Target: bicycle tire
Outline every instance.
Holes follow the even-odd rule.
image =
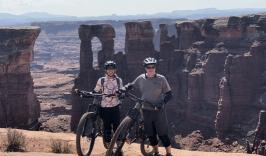
[[[76,148],[78,155],[79,156],[90,156],[91,153],[93,149],[96,137],[96,132],[90,132],[91,136],[84,135],[85,125],[86,124],[90,122],[89,120],[91,120],[92,127],[92,131],[96,129],[95,125],[96,113],[92,112],[88,112],[84,114],[83,115],[80,120],[77,128],[76,135]],[[88,140],[90,139],[90,142],[88,146],[88,150],[85,152],[82,150],[83,146],[81,142],[81,138]],[[86,137],[88,138],[85,138]]]
[[[127,131],[128,130],[130,126],[133,121],[130,117],[129,118],[128,116],[124,118],[118,127],[113,136],[108,149],[105,156],[115,156],[120,155],[121,151],[126,139]],[[115,151],[114,152],[114,147],[117,142],[118,142],[119,135],[121,138],[121,140],[119,140],[119,143],[120,142]],[[121,134],[121,133],[125,132],[125,134]],[[120,135],[121,135],[123,136],[121,137]]]
[[[143,138],[141,141],[140,148],[141,152],[144,156],[148,156],[152,155],[153,151],[153,147],[151,146],[148,138]]]

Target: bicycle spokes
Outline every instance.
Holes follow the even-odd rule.
[[[95,126],[95,122],[94,118],[95,114],[90,112],[88,112],[83,115],[78,125],[76,137],[76,144],[77,152],[79,156],[87,156],[91,154],[94,144],[97,132],[97,128]]]
[[[88,153],[89,148],[90,149],[92,138],[90,138],[86,136],[85,137],[81,137],[80,142],[82,151],[84,152],[82,153]]]

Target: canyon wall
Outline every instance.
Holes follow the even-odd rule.
[[[0,30],[0,127],[4,127],[29,128],[34,127],[38,123],[38,119],[40,115],[40,105],[33,91],[33,80],[31,76],[30,69],[30,64],[32,60],[33,56],[33,49],[35,41],[38,36],[40,32],[40,28],[36,27],[2,27]]]
[[[214,130],[220,136],[239,126],[241,127],[249,126],[250,120],[255,119],[259,110],[264,108],[265,96],[265,33],[266,29],[265,24],[266,20],[265,15],[248,15],[250,16],[221,18],[215,19],[204,19],[192,21],[183,21],[172,24],[160,24],[158,32],[154,32],[154,29],[149,21],[137,22],[129,22],[125,23],[126,30],[125,47],[125,54],[121,53],[115,54],[112,45],[112,40],[115,36],[113,29],[109,25],[109,31],[103,31],[102,28],[107,26],[103,25],[97,25],[101,30],[91,29],[92,25],[80,26],[79,30],[81,41],[81,62],[80,75],[76,80],[74,88],[92,90],[98,77],[103,74],[102,63],[109,59],[113,59],[117,61],[118,65],[118,73],[123,79],[125,83],[132,81],[138,75],[143,72],[142,62],[145,57],[150,56],[154,57],[158,59],[158,66],[157,71],[166,76],[173,90],[174,98],[167,106],[167,113],[171,126],[176,127],[182,127],[183,123],[188,123],[190,127],[202,126]],[[92,56],[90,42],[92,36],[97,36],[106,48],[99,53],[98,58],[100,65],[98,69],[93,69],[92,65]],[[73,131],[81,114],[81,108],[77,113],[76,122],[72,122]],[[249,129],[240,129],[241,132],[245,132]],[[101,38],[104,35],[105,39]]]

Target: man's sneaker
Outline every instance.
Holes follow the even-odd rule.
[[[154,152],[152,156],[160,156],[159,152],[155,152],[155,154]]]
[[[166,156],[174,156],[170,153],[167,153]]]

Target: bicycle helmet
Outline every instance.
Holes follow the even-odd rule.
[[[105,70],[107,70],[109,68],[116,69],[117,67],[115,62],[111,60],[107,61],[106,61],[104,65]]]
[[[157,64],[157,60],[155,58],[147,57],[149,58],[145,58],[143,62],[143,66],[146,67],[148,65],[156,65]]]

